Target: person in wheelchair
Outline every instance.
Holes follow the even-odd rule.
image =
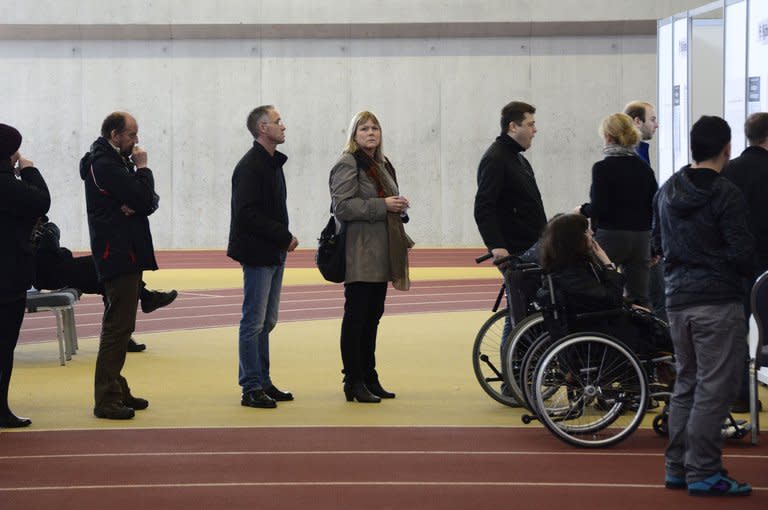
[[[579,214],[563,214],[554,217],[547,225],[540,243],[539,256],[544,273],[551,277],[558,307],[564,312],[568,331],[562,331],[563,335],[575,331],[592,331],[607,334],[623,342],[636,354],[642,358],[661,352],[671,353],[673,349],[667,326],[648,310],[636,304],[625,302],[623,295],[624,276],[618,272],[605,252],[593,237],[587,218]],[[545,310],[552,301],[549,285],[546,281],[537,294],[537,301]],[[591,314],[590,318],[576,317],[584,314]]]

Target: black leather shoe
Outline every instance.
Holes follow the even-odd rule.
[[[125,420],[133,418],[135,414],[134,409],[121,404],[113,404],[113,405],[102,407],[96,407],[93,412],[96,417],[101,418],[115,420]]]
[[[261,390],[254,390],[247,393],[243,394],[241,401],[241,405],[244,406],[256,408],[277,408],[277,402]]]
[[[132,337],[129,341],[126,351],[129,352],[141,352],[145,350],[146,349],[146,345],[137,343]]]
[[[283,392],[273,385],[263,391],[269,397],[278,402],[283,401],[292,401],[294,398],[291,392]]]
[[[123,399],[123,404],[127,407],[131,408],[134,410],[144,410],[148,408],[149,404],[148,400],[142,398],[130,396]]]
[[[396,394],[391,392],[386,391],[381,385],[379,381],[376,380],[371,382],[366,382],[365,385],[372,394],[377,396],[383,399],[392,399],[396,397]]]
[[[381,398],[371,393],[364,383],[344,383],[344,393],[347,401],[349,402],[355,400],[361,403],[381,403]]]
[[[31,420],[28,418],[15,416],[13,413],[9,413],[9,414],[0,418],[0,428],[22,428],[31,425]]]
[[[143,293],[140,299],[142,312],[146,313],[150,313],[158,309],[166,306],[173,302],[177,298],[178,293],[175,289],[169,292],[149,291]]]

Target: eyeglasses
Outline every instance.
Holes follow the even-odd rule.
[[[284,124],[282,120],[283,119],[279,119],[275,121],[263,121],[259,123],[261,124],[274,124],[282,127]]]

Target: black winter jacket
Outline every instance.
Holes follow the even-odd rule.
[[[523,148],[506,134],[498,137],[483,155],[478,168],[477,177],[478,188],[474,205],[474,217],[483,240],[488,249],[505,248],[512,254],[520,254],[532,246],[538,239],[547,223],[542,200],[530,163],[522,155]]]
[[[582,313],[601,311],[623,307],[624,303],[623,296],[624,276],[616,271],[602,268],[598,265],[590,263],[585,261],[551,273],[554,285],[563,306],[570,315]],[[545,284],[537,295],[537,300],[543,306],[547,306],[548,296],[548,289]]]
[[[154,180],[151,170],[147,168],[135,169],[132,162],[122,157],[105,138],[100,137],[92,145],[90,151],[83,156],[80,163],[80,175],[84,182],[91,249],[101,283],[124,274],[136,273],[145,270],[157,270],[148,216],[158,208],[158,197],[154,190]],[[121,208],[123,204],[136,212],[127,216]]]
[[[232,178],[231,219],[227,255],[240,263],[255,266],[283,265],[285,254],[293,236],[288,229],[289,225],[286,201],[287,197],[284,173],[282,168],[288,157],[276,150],[272,157],[261,144],[254,140],[253,146],[236,165]]]
[[[764,212],[768,201],[768,150],[761,147],[753,146],[745,149],[740,156],[732,160],[723,171],[722,175],[732,181],[741,191],[745,198],[749,212],[748,223],[751,232],[755,238],[755,244],[757,256],[757,265],[756,270],[758,274],[768,270],[768,215]]]
[[[663,253],[665,264],[666,307],[673,309],[701,305],[743,301],[744,294],[742,278],[752,275],[754,260],[754,240],[748,228],[744,198],[736,186],[713,170],[705,169],[692,169],[686,166],[669,178],[656,195],[654,202],[654,220],[652,240],[654,253]]]
[[[653,170],[638,156],[610,156],[594,164],[592,170],[592,182],[590,191],[591,207],[588,215],[593,219],[592,229],[599,228],[613,230],[650,231],[652,221],[652,201],[658,187]]]
[[[34,253],[31,235],[36,221],[48,211],[50,204],[50,196],[46,185],[38,170],[32,166],[20,170],[20,179],[16,179],[10,160],[0,161],[0,233],[2,233],[2,242],[0,246],[0,303],[22,298],[33,281],[34,273]]]

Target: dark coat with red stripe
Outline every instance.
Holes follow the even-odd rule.
[[[133,163],[121,156],[104,137],[100,137],[92,145],[90,151],[83,156],[80,165],[80,174],[84,182],[91,248],[99,276],[99,281],[103,282],[118,276],[157,268],[148,218],[157,208],[158,198],[154,190],[154,180],[151,170],[147,168],[135,169]],[[121,208],[123,204],[136,212],[127,216]]]

